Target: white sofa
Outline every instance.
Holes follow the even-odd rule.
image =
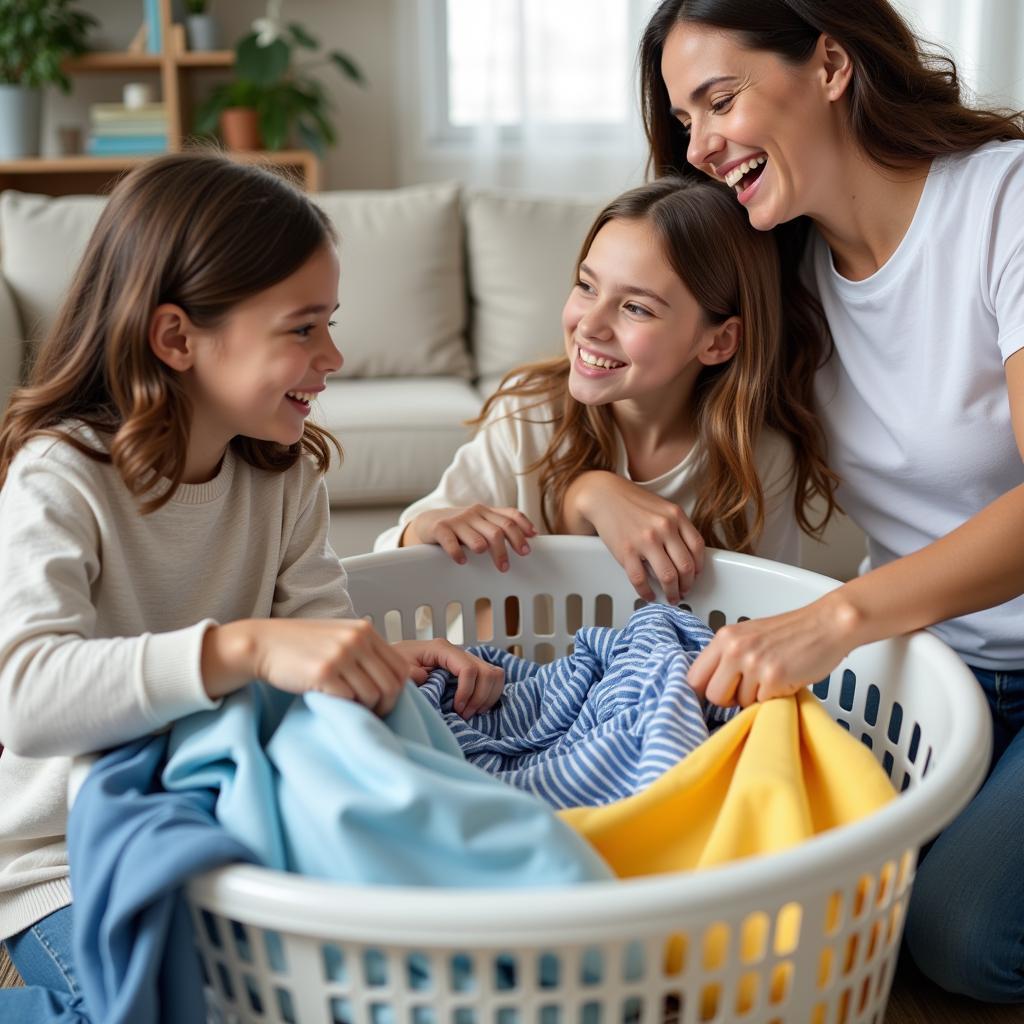
[[[332,540],[342,556],[369,550],[377,533],[394,522],[403,506],[432,488],[468,432],[463,422],[478,412],[482,398],[511,367],[560,352],[560,311],[569,288],[577,250],[602,200],[529,197],[507,193],[465,190],[452,183],[373,192],[335,191],[314,196],[340,233],[342,274],[335,336],[346,362],[322,396],[317,417],[343,442],[345,464],[333,467],[328,478],[332,507]],[[0,400],[19,378],[27,346],[48,327],[105,199],[97,196],[48,197],[7,191],[0,194]],[[806,543],[803,564],[845,579],[854,573],[863,549],[862,536],[843,520],[831,528],[826,544]]]

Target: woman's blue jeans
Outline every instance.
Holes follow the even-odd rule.
[[[946,990],[987,1002],[1024,1003],[1024,728],[1024,671],[1009,673],[972,668],[986,694],[993,715],[994,745],[992,764],[985,783],[967,807],[937,839],[920,862],[912,891],[905,937],[911,955],[924,974]]]
[[[54,1024],[78,1024],[86,1018],[72,962],[71,933],[71,906],[48,915],[30,928],[4,941],[8,954],[21,975],[26,987],[0,990],[0,1021],[22,1024]]]

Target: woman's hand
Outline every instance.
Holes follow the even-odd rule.
[[[402,546],[420,543],[438,544],[458,565],[466,563],[465,547],[479,554],[489,550],[496,567],[503,572],[509,568],[509,559],[506,543],[522,556],[530,552],[527,539],[536,535],[537,531],[528,517],[516,508],[494,508],[479,503],[469,507],[433,509],[420,513],[406,527],[401,540]]]
[[[688,677],[690,684],[698,694],[716,705],[745,707],[755,702],[789,695],[826,677],[857,644],[854,637],[860,615],[838,590],[810,604],[788,613],[723,626],[691,666]]]
[[[413,665],[409,677],[418,684],[424,682],[430,669],[442,667],[458,678],[454,704],[455,711],[466,719],[493,707],[501,697],[504,686],[504,670],[485,661],[442,638],[426,641],[400,641],[393,644]]]
[[[568,488],[561,511],[562,521],[571,533],[596,532],[625,571],[630,582],[641,597],[648,601],[657,599],[648,579],[647,566],[659,582],[669,603],[677,604],[693,584],[694,577],[703,569],[705,547],[702,537],[677,504],[652,493],[610,471],[590,471],[579,476]]]
[[[200,665],[207,694],[214,698],[227,695],[254,678],[262,679],[279,689],[292,693],[319,692],[354,700],[383,716],[392,710],[412,670],[407,658],[377,633],[367,620],[357,618],[328,620],[300,619],[243,620],[209,629],[204,638]]]

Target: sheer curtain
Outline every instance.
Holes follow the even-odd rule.
[[[1024,108],[1024,4],[1019,0],[896,0],[896,6],[901,9],[920,36],[949,50],[955,60],[964,86],[983,104]]]
[[[657,0],[432,0],[405,5],[402,60],[404,114],[399,146],[399,172],[402,183],[455,177],[474,186],[518,189],[533,192],[611,196],[643,180],[647,151],[640,118],[635,61],[640,34]]]
[[[400,130],[397,151],[400,184],[454,178],[479,187],[510,188],[533,192],[610,196],[643,180],[647,152],[640,119],[635,59],[641,32],[658,0],[400,0],[398,7],[400,91]],[[951,51],[965,87],[981,103],[1024,108],[1024,0],[893,0],[920,36]]]

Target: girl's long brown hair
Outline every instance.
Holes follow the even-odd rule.
[[[34,435],[58,436],[97,461],[112,463],[144,512],[154,511],[171,498],[184,475],[192,409],[176,373],[156,358],[148,343],[151,312],[163,302],[181,306],[197,326],[216,327],[236,304],[289,277],[321,246],[336,239],[326,215],[295,187],[271,171],[237,163],[215,152],[190,152],[157,158],[128,173],[114,188],[94,230],[55,321],[39,347],[26,385],[13,391],[0,428],[0,487],[18,450]],[[309,422],[299,442],[290,446],[239,436],[230,443],[241,458],[261,469],[284,472],[304,453],[313,457],[322,472],[328,468],[333,436]],[[111,437],[108,453],[94,449],[66,429],[69,420],[78,420]]]
[[[797,405],[781,386],[779,370],[782,322],[779,262],[771,237],[753,230],[729,189],[710,180],[666,177],[627,192],[601,211],[582,245],[576,272],[601,228],[614,218],[650,224],[671,267],[699,303],[709,324],[718,324],[735,315],[742,321],[742,338],[736,353],[727,363],[703,368],[695,385],[693,410],[703,453],[703,477],[691,519],[708,545],[751,551],[765,525],[765,499],[755,460],[756,444],[765,425],[779,430],[793,443],[799,494],[820,490],[829,498],[831,480],[814,437],[808,440],[801,427],[811,414]],[[585,406],[568,393],[569,359],[564,356],[511,371],[484,406],[477,423],[483,422],[501,396],[527,398],[525,408],[551,407],[555,431],[546,453],[524,472],[540,472],[546,529],[553,532],[566,490],[574,478],[588,469],[615,469],[616,443],[610,406]],[[803,500],[796,501],[796,516],[805,529],[809,528]]]
[[[771,51],[794,66],[809,60],[822,33],[836,39],[851,57],[854,69],[848,92],[849,128],[855,140],[867,156],[883,167],[902,169],[938,156],[970,150],[988,142],[1024,138],[1024,116],[1018,111],[972,108],[963,103],[956,66],[948,55],[918,39],[887,0],[848,0],[829,4],[818,0],[663,0],[645,29],[639,52],[641,103],[650,150],[648,171],[655,175],[675,174],[698,180],[706,176],[687,161],[688,133],[674,115],[661,72],[662,55],[667,35],[678,22],[689,22],[734,33],[741,44],[751,49]],[[806,217],[799,217],[772,230],[781,258],[785,311],[782,372],[793,437],[805,437],[813,472],[798,485],[798,501],[816,491],[827,499],[824,514],[813,533],[820,533],[835,508],[834,488],[837,481],[821,459],[826,445],[815,413],[814,376],[833,351],[822,307],[804,286],[798,274],[812,222]]]

